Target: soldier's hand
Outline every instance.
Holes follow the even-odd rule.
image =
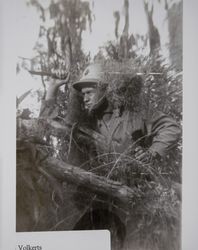
[[[62,78],[58,79],[53,79],[53,77],[50,81],[49,87],[47,91],[46,97],[46,101],[47,100],[54,98],[59,87],[60,87],[68,83],[69,82],[70,74],[71,73],[67,73],[66,77],[64,78],[66,79],[59,80]]]
[[[153,159],[153,155],[151,151],[149,150],[147,150],[139,146],[135,148],[135,158],[136,160],[141,162],[145,164],[146,164],[150,163]]]
[[[58,88],[63,85],[68,83],[69,82],[70,74],[69,72],[66,73],[65,71],[61,70],[57,70],[52,72],[54,76],[50,81],[50,85],[54,86],[54,87]]]

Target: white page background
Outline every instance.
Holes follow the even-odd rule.
[[[15,192],[15,187],[16,183],[15,178],[16,174],[15,143],[16,134],[15,130],[16,126],[15,119],[15,96],[17,83],[15,73],[16,63],[17,47],[22,45],[17,44],[17,37],[29,34],[20,34],[16,25],[17,15],[20,15],[20,9],[17,9],[17,3],[23,0],[1,0],[0,3],[0,113],[1,117],[0,136],[0,250],[14,250],[19,236],[16,237],[15,228],[15,209],[16,211],[15,201],[16,197]],[[186,0],[184,3],[184,87],[184,127],[183,131],[184,139],[183,144],[184,148],[183,153],[183,203],[182,240],[183,250],[197,250],[198,242],[197,232],[198,230],[198,177],[198,123],[198,58],[198,0]],[[99,235],[100,243],[94,243],[94,250],[105,250],[102,245],[109,237],[107,232],[102,241]],[[67,244],[68,247],[62,246],[67,250],[84,250],[80,241],[77,249],[72,248],[72,242]],[[93,238],[84,234],[85,244]],[[71,239],[74,241],[70,233],[65,232],[67,240]],[[52,237],[47,236],[49,243]],[[47,248],[44,250],[51,250],[51,248]],[[55,238],[59,239],[60,234]]]

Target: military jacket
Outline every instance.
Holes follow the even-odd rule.
[[[149,148],[151,151],[156,152],[160,155],[163,156],[174,146],[178,139],[180,134],[180,129],[176,122],[171,118],[163,113],[159,111],[151,111],[146,114],[128,111],[123,111],[121,115],[116,109],[111,114],[107,113],[104,113],[103,117],[97,120],[97,128],[98,132],[105,136],[107,145],[109,146],[109,150],[117,152],[122,153],[128,148],[133,146],[134,148],[139,145]]]
[[[170,117],[162,112],[153,109],[148,112],[134,112],[126,110],[121,113],[117,110],[107,110],[103,112],[102,116],[99,117],[95,116],[95,121],[94,130],[100,134],[103,138],[103,142],[97,150],[105,152],[103,151],[122,153],[131,147],[135,147],[139,145],[148,148],[153,152],[157,152],[161,156],[165,156],[168,151],[173,147],[174,147],[179,137],[181,132],[179,127],[177,123]],[[48,117],[55,118],[56,112],[54,112],[57,107],[54,99],[47,101],[43,101],[40,116],[44,117]]]

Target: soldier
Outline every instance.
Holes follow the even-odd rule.
[[[105,82],[104,73],[105,70],[101,63],[95,63],[86,68],[80,80],[72,84],[72,86],[82,98],[84,112],[86,117],[85,122],[81,124],[88,127],[98,134],[89,141],[90,133],[88,140],[76,134],[75,142],[79,143],[81,148],[85,147],[88,151],[89,159],[94,157],[103,153],[122,155],[133,148],[133,156],[136,161],[142,164],[148,164],[156,159],[163,158],[178,140],[180,133],[180,129],[174,120],[163,113],[156,110],[149,112],[145,112],[134,106],[138,106],[143,83],[141,76],[137,75],[129,76],[126,81],[117,84],[115,96],[109,98],[107,89],[109,84]],[[114,238],[113,243],[115,249],[120,249],[124,241],[125,235],[125,225],[113,210],[105,205],[101,206],[95,201],[74,227],[74,229],[110,229]],[[41,116],[44,110],[54,103],[56,93],[59,87],[69,81],[57,82],[49,87],[46,97],[46,101],[44,107],[41,111]],[[126,96],[132,98],[133,105],[129,108],[126,107]],[[80,195],[78,195],[76,200],[80,200]],[[81,166],[84,160],[80,159]],[[82,194],[82,200],[86,197]],[[98,142],[96,137],[101,139]],[[81,194],[83,190],[80,186]],[[73,154],[72,159],[76,158]],[[86,194],[88,190],[84,190]],[[116,72],[110,72],[113,74]]]
[[[73,88],[82,94],[83,98],[84,108],[85,111],[92,120],[94,124],[94,128],[97,132],[105,137],[105,150],[112,152],[122,153],[135,141],[135,159],[144,163],[149,162],[151,159],[156,158],[164,157],[170,149],[174,146],[178,139],[180,134],[180,129],[174,120],[163,113],[156,110],[147,113],[140,110],[138,111],[133,108],[130,110],[125,107],[121,101],[115,99],[111,104],[106,95],[106,88],[107,84],[102,85],[101,89],[101,82],[104,81],[103,76],[103,69],[101,64],[92,64],[85,70],[81,79],[73,84]],[[137,99],[140,95],[143,81],[140,75],[135,75],[128,79],[128,88],[124,82],[118,86],[117,91],[125,98],[126,94],[131,95],[135,94]],[[134,92],[132,88],[136,88],[136,93]]]

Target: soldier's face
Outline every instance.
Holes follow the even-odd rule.
[[[92,87],[85,87],[87,88],[82,88],[81,92],[83,96],[84,108],[89,111],[91,110],[94,105],[96,101],[96,88]]]

